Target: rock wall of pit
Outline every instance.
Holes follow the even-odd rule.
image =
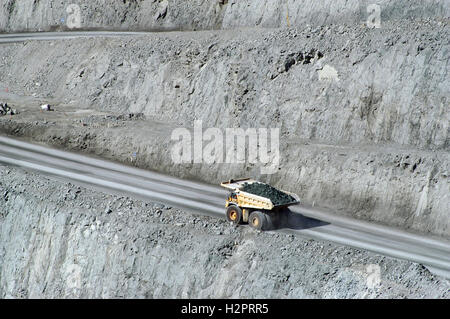
[[[259,167],[246,163],[237,165],[172,165],[168,138],[149,140],[131,131],[127,137],[104,135],[91,141],[94,151],[109,144],[112,159],[124,150],[140,150],[142,166],[187,178],[196,178],[215,183],[237,176],[252,176],[297,193],[308,203],[329,207],[344,214],[415,230],[449,236],[448,202],[450,193],[449,170],[449,39],[448,1],[398,1],[382,3],[382,28],[372,29],[350,17],[360,17],[361,6],[343,6],[342,2],[324,2],[302,2],[302,10],[292,10],[291,21],[298,21],[289,28],[283,27],[284,19],[274,1],[266,1],[262,12],[273,12],[254,24],[281,29],[243,28],[229,30],[156,33],[133,38],[83,39],[1,45],[0,85],[12,94],[33,95],[109,111],[143,113],[149,118],[174,126],[190,127],[196,119],[202,120],[204,127],[232,128],[237,127],[278,127],[281,131],[281,162],[277,173],[262,177]],[[230,1],[219,5],[224,10],[219,27],[253,25],[249,16],[242,20],[246,6]],[[345,16],[344,23],[334,24],[331,15],[324,14],[319,26],[306,26],[301,14],[307,7],[310,12],[337,12]],[[125,2],[125,7],[148,2]],[[231,10],[236,10],[236,18],[229,20]],[[46,1],[39,1],[35,8],[45,5]],[[250,8],[264,2],[250,2]],[[246,13],[257,14],[254,7]],[[148,4],[161,6],[165,1]]]
[[[410,297],[449,298],[447,282],[431,274],[421,265],[380,256],[366,252],[278,233],[257,233],[246,227],[234,227],[223,219],[195,216],[160,204],[146,203],[127,198],[108,195],[0,165],[0,298],[376,298]],[[380,267],[380,285],[374,288],[368,284],[373,271],[369,269],[369,265]]]
[[[76,13],[69,5],[74,4],[79,7],[80,27],[84,29],[98,28],[102,29],[129,30],[204,30],[259,26],[272,28],[291,26],[334,24],[364,24],[373,10],[370,5],[375,3],[381,6],[381,19],[387,21],[432,18],[448,18],[450,14],[450,3],[444,0],[418,0],[400,1],[380,0],[376,1],[364,0],[326,0],[322,1],[308,0],[288,0],[284,1],[272,0],[197,0],[193,1],[175,0],[130,0],[126,1],[82,0],[64,1],[42,0],[4,0],[0,6],[0,31],[9,32],[65,30],[73,28],[72,17]]]

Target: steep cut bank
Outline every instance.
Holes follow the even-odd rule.
[[[30,110],[12,118],[2,118],[2,132],[65,147],[97,153],[116,160],[126,161],[134,151],[139,153],[138,165],[178,176],[216,183],[236,176],[250,176],[299,194],[305,202],[328,207],[339,213],[417,231],[450,236],[449,202],[450,184],[448,177],[449,159],[449,22],[431,21],[386,22],[381,29],[370,30],[365,27],[331,26],[271,30],[247,29],[228,31],[182,32],[161,33],[134,38],[102,39],[82,39],[46,42],[29,42],[1,47],[0,85],[9,91],[1,90],[0,97],[19,110]],[[169,134],[178,126],[191,128],[195,120],[202,120],[204,128],[215,127],[223,130],[230,127],[280,128],[280,162],[277,173],[267,176],[261,174],[261,164],[174,164],[171,159]],[[50,101],[62,112],[74,107],[106,112],[141,113],[147,118],[122,130],[111,130],[106,119],[86,116],[86,125],[80,129],[59,113],[38,115],[36,103]],[[161,132],[152,130],[155,121],[161,124]]]
[[[176,0],[144,0],[108,1],[106,6],[104,0],[76,0],[70,1],[36,0],[4,0],[0,6],[0,31],[9,32],[67,30],[75,27],[86,29],[142,30],[196,30],[229,29],[239,27],[252,27],[256,26],[272,28],[294,26],[336,24],[364,24],[373,12],[370,5],[377,4],[380,8],[380,16],[383,22],[416,19],[448,19],[450,15],[450,2],[443,0],[412,0],[402,1],[380,0],[375,1],[367,0],[288,0],[284,1],[274,0],[198,0],[194,1]],[[79,25],[75,22],[79,18]],[[72,5],[78,6],[75,10]]]
[[[422,22],[390,24],[381,29],[371,30],[363,26],[355,27],[336,26],[315,28],[294,28],[283,30],[243,29],[232,31],[165,33],[116,39],[80,39],[49,42],[27,42],[16,45],[1,45],[2,60],[0,80],[3,87],[17,94],[37,93],[35,96],[56,98],[64,102],[73,101],[99,109],[123,112],[139,112],[156,119],[190,125],[196,120],[203,120],[204,126],[227,127],[280,127],[283,135],[298,134],[301,138],[339,143],[393,143],[427,149],[446,149],[450,148],[448,132],[449,79],[448,75],[449,41],[450,26],[448,22]]]
[[[128,198],[108,195],[10,167],[0,166],[0,298],[170,298],[319,298],[449,298],[449,282],[433,275],[420,265],[379,256],[366,252],[277,233],[257,233],[246,227],[235,227],[220,219],[192,215],[160,204],[146,203]]]
[[[33,99],[20,103],[20,115],[0,117],[0,132],[69,150],[89,153],[112,160],[188,179],[205,181],[216,185],[232,176],[251,176],[299,194],[302,202],[327,208],[334,214],[340,214],[406,229],[415,232],[436,234],[448,238],[449,224],[447,204],[448,189],[446,179],[450,157],[447,151],[414,150],[410,148],[390,147],[376,148],[372,146],[338,146],[299,140],[295,136],[285,140],[281,148],[282,160],[277,173],[269,176],[261,174],[259,165],[239,164],[174,164],[171,158],[171,150],[174,143],[168,138],[177,125],[147,119],[141,114],[118,114],[90,109],[83,109],[73,104],[53,104],[56,110],[52,112],[41,112],[36,108],[45,100]]]

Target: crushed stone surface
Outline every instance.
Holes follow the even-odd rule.
[[[255,182],[253,183],[244,183],[242,190],[249,193],[263,197],[269,198],[273,202],[274,206],[283,205],[294,202],[295,198],[290,195],[275,188],[269,185],[264,183]]]

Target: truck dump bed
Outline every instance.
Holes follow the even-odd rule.
[[[264,185],[270,186],[252,179],[245,178],[243,179],[231,180],[221,183],[221,186],[226,188],[232,191],[236,194],[239,207],[242,207],[267,210],[271,210],[277,208],[285,207],[299,203],[299,199],[297,195],[286,191],[276,190],[280,192],[291,196],[292,200],[288,201],[289,202],[277,203],[276,205],[272,202],[273,198],[265,197],[256,195],[242,190],[242,189],[249,184],[258,183]]]

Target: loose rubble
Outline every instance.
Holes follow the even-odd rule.
[[[296,199],[290,195],[279,190],[269,185],[264,183],[255,182],[253,183],[245,183],[242,188],[243,191],[256,195],[264,197],[269,198],[275,206],[287,204],[296,201]]]
[[[18,114],[18,111],[15,109],[11,109],[13,108],[9,107],[7,103],[0,103],[0,115],[14,115]]]

